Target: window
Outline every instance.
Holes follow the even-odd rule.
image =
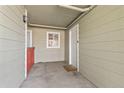
[[[47,48],[60,48],[60,32],[47,32]]]

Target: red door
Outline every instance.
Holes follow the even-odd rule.
[[[32,48],[27,48],[27,74],[28,74],[31,68],[34,63],[34,47],[30,47]]]

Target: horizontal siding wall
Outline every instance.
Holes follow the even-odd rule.
[[[1,4],[0,9],[0,87],[19,87],[23,80],[24,80],[25,76],[25,31],[24,24],[22,18],[22,17],[24,13],[24,6],[2,6]]]
[[[80,35],[79,33],[80,41],[80,72],[88,79],[92,82],[98,87],[124,87],[124,6],[97,6],[90,12],[80,20]]]
[[[65,61],[68,65],[69,63],[69,30],[66,30],[65,33]]]
[[[29,27],[30,30],[32,30],[32,39],[33,39],[32,41],[33,45],[35,48],[35,63],[40,62],[50,62],[61,61],[65,61],[65,55],[64,57],[65,49],[65,31],[63,30],[47,29],[43,28],[32,27]],[[46,44],[47,42],[47,32],[60,32],[60,48],[47,48]]]

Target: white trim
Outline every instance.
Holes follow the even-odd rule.
[[[32,47],[32,30],[28,30],[26,31],[30,33],[30,43],[29,47]]]
[[[63,27],[51,26],[45,25],[33,24],[29,23],[28,25],[30,26],[37,27],[45,28],[54,29],[66,30],[68,28]]]
[[[87,11],[91,9],[91,7],[85,8],[81,8],[69,5],[58,5],[61,7],[73,10],[80,11],[78,12],[83,12]]]
[[[71,58],[72,60],[71,55],[71,28],[69,31],[69,65],[73,64],[72,63]]]
[[[25,24],[25,80],[27,77],[27,21]],[[25,8],[25,15],[27,18],[27,10]]]
[[[46,38],[47,42],[46,40],[47,43],[46,44],[47,48],[60,48],[60,32],[47,32],[47,37],[46,35],[47,40]],[[52,47],[49,47],[48,44],[48,34],[51,34],[49,33],[54,34],[58,34],[58,46],[54,47],[56,46]]]

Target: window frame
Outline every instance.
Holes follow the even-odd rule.
[[[47,32],[47,36],[46,39],[47,37],[46,41],[47,39],[46,44],[47,48],[60,48],[60,32]],[[58,34],[58,46],[49,46],[49,42],[48,44],[49,38],[49,34],[53,34],[53,40],[54,38],[54,34]]]

